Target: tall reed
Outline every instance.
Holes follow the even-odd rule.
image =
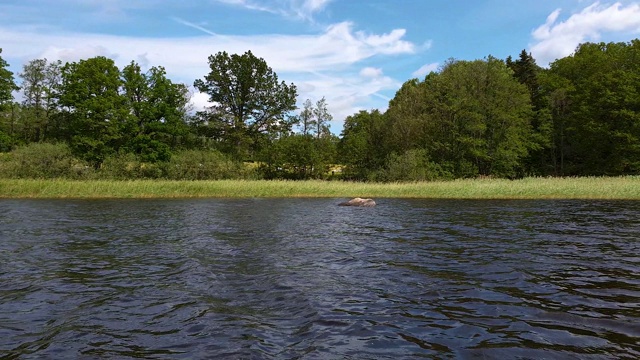
[[[519,180],[489,179],[475,179],[444,181],[401,183],[369,183],[336,181],[228,180],[203,181],[139,180],[74,180],[0,179],[0,198],[196,198],[223,197],[227,198],[256,197],[325,197],[339,198],[358,197],[389,198],[437,198],[460,199],[627,199],[640,200],[640,177],[628,176],[624,177],[537,178],[527,178]]]

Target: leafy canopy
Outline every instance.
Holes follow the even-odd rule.
[[[9,65],[0,55],[0,111],[4,105],[9,102],[13,99],[12,91],[20,89],[15,83],[12,72],[7,69]],[[2,49],[0,47],[0,54],[2,53]]]
[[[209,100],[213,105],[201,115],[205,117],[210,124],[220,129],[222,136],[231,142],[237,152],[247,147],[253,150],[259,148],[265,135],[283,131],[289,129],[292,125],[285,117],[288,113],[296,108],[296,100],[297,90],[294,84],[287,85],[284,81],[279,82],[276,74],[267,64],[264,59],[255,57],[250,50],[241,55],[235,54],[230,55],[226,52],[220,52],[209,57],[210,73],[203,79],[199,79],[194,82],[194,86],[200,91],[209,95]]]

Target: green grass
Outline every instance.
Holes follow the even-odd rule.
[[[190,181],[141,180],[123,181],[93,180],[89,181],[51,180],[0,179],[0,198],[241,198],[264,197],[333,197],[347,198],[355,197],[392,198],[501,199],[627,199],[640,200],[640,177],[629,176],[625,177],[537,178],[527,178],[519,180],[481,179],[408,183],[369,183],[329,181],[250,181],[246,180]]]

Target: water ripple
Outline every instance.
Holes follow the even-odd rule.
[[[567,201],[467,201],[379,200],[379,207],[366,209],[335,206],[338,199],[247,199],[243,200],[103,201],[0,201],[0,358],[142,358],[291,359],[342,358],[346,359],[463,358],[635,359],[640,357],[640,214],[640,204],[633,202]]]

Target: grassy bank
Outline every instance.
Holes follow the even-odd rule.
[[[246,180],[190,181],[142,180],[128,181],[114,181],[32,180],[0,179],[0,198],[201,198],[216,197],[231,198],[254,197],[335,197],[344,198],[355,197],[392,198],[440,198],[463,199],[627,199],[640,200],[640,177],[586,177],[584,178],[528,178],[520,180],[481,179],[411,183],[369,183],[310,181],[250,181]]]

